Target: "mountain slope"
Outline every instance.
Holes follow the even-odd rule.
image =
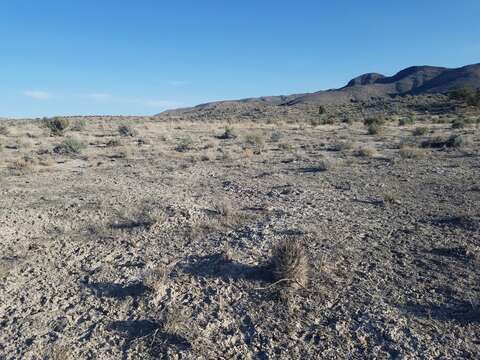
[[[330,104],[337,105],[359,101],[365,101],[375,98],[387,98],[399,95],[419,95],[433,93],[445,93],[454,88],[465,86],[480,88],[480,63],[452,69],[442,67],[426,66],[415,66],[404,69],[390,77],[377,73],[369,73],[361,75],[349,81],[347,85],[339,89],[325,90],[312,93],[283,96],[271,96],[228,101],[222,101],[203,104],[194,107],[167,111],[168,112],[187,112],[211,109],[236,109],[249,108],[253,105],[258,106],[279,105],[290,106],[303,104],[326,105]]]

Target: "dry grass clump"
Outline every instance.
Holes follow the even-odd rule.
[[[403,147],[399,150],[399,154],[402,158],[411,159],[416,159],[425,157],[426,154],[424,150],[422,149],[411,147]]]
[[[359,148],[355,151],[355,155],[361,157],[373,157],[378,155],[378,151],[375,148],[371,147],[364,146]]]
[[[413,117],[409,117],[407,118],[400,118],[398,122],[399,126],[402,126],[411,125],[415,123],[415,118]]]
[[[415,136],[421,136],[426,135],[429,131],[430,130],[426,127],[417,127],[412,131],[412,135]]]
[[[191,137],[189,136],[185,136],[180,138],[179,138],[175,147],[175,150],[179,152],[185,152],[191,150],[193,147],[193,141]]]
[[[353,148],[353,143],[349,141],[343,141],[333,144],[331,149],[334,151],[342,151],[349,150]]]
[[[272,272],[275,283],[286,285],[293,288],[297,288],[299,287],[306,288],[308,285],[310,268],[308,258],[305,251],[304,245],[299,241],[288,239],[284,239],[275,245],[273,248],[271,259]]]
[[[121,125],[120,127],[119,125],[118,131],[121,136],[125,136],[126,137],[128,136],[133,137],[137,135],[137,131],[135,129],[128,125]]]
[[[244,140],[246,147],[251,148],[253,149],[255,153],[260,153],[262,150],[265,144],[265,142],[262,134],[258,133],[254,133],[256,134],[247,134],[244,139]]]
[[[215,204],[215,212],[220,215],[226,218],[230,217],[234,214],[233,207],[233,206],[230,200],[226,198],[225,198]]]
[[[121,143],[120,139],[116,138],[112,138],[114,139],[110,139],[106,144],[107,147],[117,147],[121,145]]]
[[[0,125],[0,135],[7,136],[9,135],[9,129],[8,127],[4,125]]]
[[[294,146],[292,144],[284,142],[285,143],[281,143],[278,145],[279,149],[291,152],[292,151],[294,150]]]
[[[25,172],[31,170],[32,167],[35,163],[34,159],[26,155],[22,157],[14,160],[9,164],[9,169],[12,170],[21,172]]]
[[[224,131],[221,135],[217,136],[218,139],[225,139],[223,140],[229,139],[233,139],[237,137],[233,129],[233,128],[227,126]]]

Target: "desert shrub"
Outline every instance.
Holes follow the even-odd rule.
[[[80,154],[82,150],[86,147],[82,142],[76,139],[70,138],[69,139],[65,139],[62,143],[55,146],[53,150],[54,153],[64,155],[75,155]]]
[[[426,148],[444,148],[442,147],[451,148],[459,148],[465,145],[466,141],[465,140],[462,136],[458,135],[451,135],[450,137],[445,139],[445,138],[436,137],[436,138],[427,139],[421,143],[421,147]]]
[[[331,161],[324,159],[320,159],[322,160],[317,161],[315,165],[306,169],[304,169],[308,172],[321,172],[326,171],[333,168],[333,164]]]
[[[32,169],[31,168],[35,163],[34,159],[31,157],[26,155],[22,157],[14,160],[14,161],[10,163],[9,167],[12,171],[13,170],[24,172],[25,172]]]
[[[385,124],[386,121],[384,117],[376,116],[374,117],[369,117],[364,119],[364,124],[365,126],[369,126],[375,124],[380,126]]]
[[[382,129],[382,127],[380,123],[373,123],[369,125],[368,124],[367,131],[369,135],[374,135],[380,133]]]
[[[281,132],[277,131],[276,131],[272,132],[272,133],[270,138],[272,142],[276,142],[280,141],[283,136]]]
[[[336,151],[343,151],[347,150],[352,149],[353,145],[353,143],[349,141],[341,141],[343,142],[339,142],[332,145],[331,150]]]
[[[129,125],[121,125],[118,127],[118,131],[121,136],[125,136],[126,137],[128,136],[133,137],[137,135],[137,131],[132,127]]]
[[[304,288],[308,286],[310,271],[308,258],[305,251],[304,245],[299,240],[285,239],[277,243],[273,248],[271,259],[272,272],[274,281],[280,284],[289,286],[293,288],[303,287]]]
[[[0,143],[0,152],[4,151],[3,150],[3,145],[4,144]]]
[[[325,114],[326,111],[324,106],[320,105],[318,110],[318,114],[321,115]]]
[[[398,201],[394,193],[389,192],[385,192],[382,197],[384,203],[393,204],[398,202]]]
[[[409,117],[407,118],[400,118],[398,122],[399,126],[402,126],[411,125],[415,123],[415,119],[413,117]]]
[[[236,135],[233,129],[233,128],[227,126],[222,134],[217,137],[220,139],[232,139],[236,138]]]
[[[72,125],[71,126],[71,130],[74,131],[81,131],[85,130],[86,127],[86,123],[85,119],[80,119],[75,121],[74,121]]]
[[[413,130],[412,134],[415,136],[422,136],[428,133],[429,129],[426,127],[417,127]]]
[[[232,204],[230,200],[226,198],[225,198],[215,204],[215,209],[216,213],[226,218],[232,216],[234,212]]]
[[[51,135],[58,136],[62,136],[69,126],[70,126],[70,122],[68,118],[59,117],[55,117],[53,118],[45,118],[41,121],[43,121],[44,128],[45,127],[50,130]]]
[[[360,147],[355,151],[355,155],[357,156],[364,157],[373,157],[377,155],[378,153],[376,149],[372,147]]]
[[[193,147],[193,141],[191,137],[187,135],[182,137],[177,140],[177,143],[175,147],[175,150],[179,152],[185,152],[191,150]]]
[[[460,101],[470,106],[480,106],[480,89],[475,89],[469,86],[464,86],[466,87],[458,88],[454,89],[449,92],[449,97],[454,100]]]
[[[451,128],[454,129],[461,129],[465,127],[465,120],[463,119],[457,118],[451,122]]]
[[[0,135],[8,136],[9,135],[9,131],[8,127],[4,125],[0,125]]]
[[[255,133],[257,134],[249,134],[245,136],[244,140],[245,144],[248,148],[252,148],[255,152],[259,152],[263,149],[264,145],[265,144],[263,135],[259,133]]]
[[[278,145],[279,149],[288,151],[292,151],[294,150],[294,146],[292,144],[288,143],[284,143],[286,142],[282,143],[281,143]]]

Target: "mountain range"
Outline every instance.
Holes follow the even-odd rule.
[[[222,101],[201,104],[194,107],[171,110],[166,112],[187,112],[221,107],[222,108],[234,107],[246,103],[290,106],[303,104],[318,105],[338,105],[352,102],[367,101],[373,98],[389,98],[397,96],[434,94],[435,93],[446,93],[452,89],[467,86],[480,89],[480,63],[455,68],[450,68],[430,66],[413,66],[402,70],[392,76],[387,76],[377,73],[367,73],[350,80],[344,88],[325,90],[310,93],[262,97]]]

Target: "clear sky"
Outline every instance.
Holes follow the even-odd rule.
[[[366,72],[377,72],[390,75],[405,67],[413,65],[432,65],[454,67],[480,62],[480,0],[406,0],[398,1],[376,0],[303,1],[263,0],[179,0],[175,1],[133,0],[0,0],[0,116],[23,117],[82,114],[154,114],[166,109],[191,105],[216,100],[307,92],[342,86],[351,78]]]

